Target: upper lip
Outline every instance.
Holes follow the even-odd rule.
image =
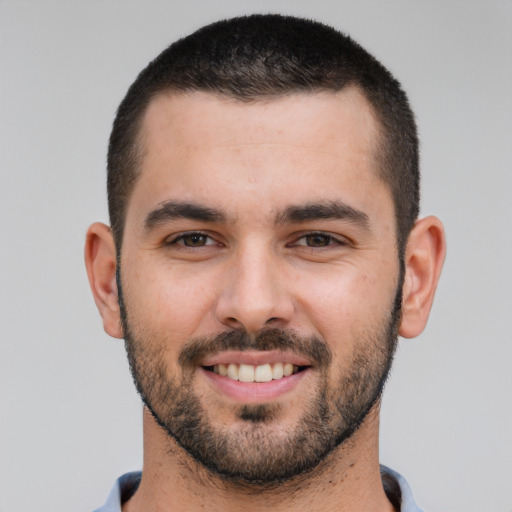
[[[249,350],[247,351],[227,351],[209,355],[204,358],[201,362],[201,366],[207,367],[219,364],[244,364],[257,366],[269,363],[290,363],[297,366],[311,366],[311,361],[303,356],[290,352],[285,352],[276,350],[270,351],[265,351]]]

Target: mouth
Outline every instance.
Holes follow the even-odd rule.
[[[209,366],[202,366],[205,370],[233,380],[248,383],[256,382],[263,383],[282,379],[306,370],[309,366],[301,366],[290,363],[276,362],[278,363],[266,363],[258,365],[229,363],[230,364],[217,364]]]
[[[254,351],[238,352],[234,351],[219,354],[209,357],[203,361],[200,367],[201,371],[216,391],[238,402],[251,403],[259,403],[275,399],[292,390],[309,374],[313,368],[310,361],[302,357],[277,351],[263,352]]]

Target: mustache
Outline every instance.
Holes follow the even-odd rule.
[[[232,350],[238,351],[257,350],[262,351],[279,350],[285,352],[292,352],[307,358],[311,361],[313,365],[320,368],[330,366],[332,359],[332,353],[325,341],[316,336],[301,336],[294,332],[275,328],[262,330],[256,335],[251,335],[243,330],[237,330],[221,333],[209,338],[199,338],[189,341],[181,351],[178,361],[183,368],[198,366],[205,357],[218,352]]]

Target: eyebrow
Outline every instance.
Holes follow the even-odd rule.
[[[162,204],[157,208],[149,213],[144,222],[145,231],[149,231],[157,226],[176,219],[187,219],[212,223],[216,222],[225,223],[227,219],[224,213],[213,208],[191,203],[169,201]]]
[[[328,202],[316,202],[298,206],[289,206],[279,213],[276,220],[276,224],[293,223],[305,223],[310,221],[323,220],[344,220],[367,229],[370,229],[370,221],[367,214],[340,201],[330,201]]]
[[[276,215],[276,224],[280,225],[288,223],[304,223],[319,220],[343,220],[362,227],[366,229],[370,229],[370,222],[367,214],[340,201],[330,201],[326,202],[314,202],[303,205],[290,205]],[[144,229],[148,231],[169,221],[180,219],[186,219],[212,223],[228,223],[227,215],[220,210],[195,203],[168,201],[161,204],[148,214],[144,222]]]

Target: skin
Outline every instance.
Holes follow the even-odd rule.
[[[399,272],[393,203],[389,189],[376,174],[375,145],[378,129],[373,113],[362,95],[353,88],[338,93],[302,94],[247,104],[202,93],[162,95],[150,102],[141,131],[145,149],[141,173],[128,204],[121,262],[123,294],[133,334],[161,347],[168,375],[180,375],[179,355],[188,340],[243,328],[252,335],[270,326],[324,339],[333,354],[328,380],[335,387],[337,375],[347,369],[361,334],[386,322],[396,291]],[[378,458],[378,402],[353,436],[327,457],[316,470],[265,493],[253,493],[225,484],[193,460],[156,423],[146,409],[144,416],[144,470],[140,488],[123,511],[190,510],[257,510],[270,505],[275,510],[345,511],[392,510],[381,485]],[[426,325],[445,252],[442,224],[433,216],[418,221],[409,238],[406,252],[402,315],[398,332],[405,337],[416,337]],[[115,246],[108,226],[97,223],[88,230],[85,257],[92,289],[108,335],[123,338],[115,276]],[[307,401],[318,387],[320,375],[312,369],[290,389],[272,399],[280,406],[267,431],[277,438],[293,428],[307,409]],[[242,426],[236,412],[243,400],[228,396],[197,368],[192,386],[213,424],[236,430]],[[282,216],[287,207],[340,202],[363,215],[364,223],[350,218],[312,219],[302,222]],[[192,203],[220,212],[224,218],[208,221],[154,215],[158,222],[147,221],[168,201]],[[205,238],[182,237],[191,232],[203,234]],[[307,235],[322,233],[318,239]]]

